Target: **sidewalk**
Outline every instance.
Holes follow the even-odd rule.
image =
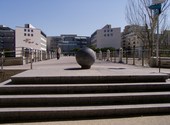
[[[109,119],[92,120],[88,120],[72,121],[66,121],[50,122],[45,122],[29,123],[25,123],[9,124],[4,124],[7,125],[169,125],[170,123],[170,116],[168,115],[166,116],[156,116],[144,117],[140,116],[142,117],[127,118],[123,118]]]

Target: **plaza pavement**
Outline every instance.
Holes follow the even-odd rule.
[[[108,119],[92,120],[88,120],[72,121],[66,121],[50,122],[43,122],[29,123],[25,123],[9,124],[4,124],[7,125],[169,125],[170,123],[170,116],[166,115],[168,116],[155,116],[145,117],[141,116],[141,117],[128,118],[124,118]]]
[[[22,77],[41,76],[85,76],[108,76],[113,75],[117,76],[130,75],[141,75],[166,74],[170,74],[170,69],[165,68],[161,68],[161,72],[159,74],[159,69],[157,68],[153,68],[138,66],[131,65],[118,63],[115,63],[107,61],[102,61],[96,60],[96,62],[92,65],[91,69],[87,70],[81,70],[81,68],[77,63],[75,57],[69,56],[71,57],[61,57],[59,60],[55,59],[48,60],[44,61],[38,62],[33,63],[33,69],[31,70],[28,69],[30,69],[30,64],[23,65],[19,66],[7,66],[3,68],[6,69],[27,69],[29,70],[27,71],[22,73],[16,76]]]
[[[80,70],[80,66],[76,63],[75,57],[61,57],[61,59],[59,60],[55,59],[34,63],[33,64],[33,69],[27,71],[17,75],[22,76],[28,75],[30,76],[39,75],[37,76],[49,75],[70,75],[70,74],[75,76],[82,75],[96,75],[94,74],[103,75],[111,75],[109,74],[116,75],[125,75],[129,74],[133,75],[142,74],[159,74],[159,70],[157,68],[153,68],[137,66],[123,64],[99,61],[97,60],[95,64],[88,70]],[[123,118],[103,119],[94,120],[90,120],[70,121],[66,121],[48,122],[26,123],[6,124],[7,125],[40,125],[38,124],[45,125],[169,125],[170,123],[170,118],[169,114],[164,116],[151,116],[146,117],[140,116],[142,117]],[[30,64],[26,64],[28,65],[18,66],[9,66],[3,68],[5,69],[30,69]],[[170,69],[161,69],[161,74],[170,74]]]

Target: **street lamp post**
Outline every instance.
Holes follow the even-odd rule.
[[[166,0],[153,0],[152,3],[151,7],[150,5],[149,8],[150,9],[154,11],[154,16],[158,17],[157,18],[157,35],[156,50],[156,56],[157,60],[156,63],[157,61],[157,66],[161,67],[160,66],[160,62],[159,51],[160,44],[158,43],[160,43],[159,38],[159,14],[160,16],[162,9],[161,11],[162,7],[162,3],[166,2],[164,1]],[[159,71],[160,73],[160,70]]]

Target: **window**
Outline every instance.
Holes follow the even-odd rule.
[[[108,33],[107,36],[110,36]]]
[[[111,31],[112,32],[113,32],[112,28]]]
[[[109,30],[106,31],[109,32]]]
[[[25,32],[28,30],[24,29]]]
[[[113,36],[112,32],[111,35],[112,36]]]
[[[24,33],[24,36],[26,36],[26,33]]]
[[[33,32],[33,30],[30,31]]]
[[[106,37],[106,34],[103,35]]]
[[[28,31],[29,32],[30,32],[29,28]]]
[[[33,37],[33,34],[30,35]]]
[[[30,34],[27,35],[30,36]]]
[[[106,30],[103,31],[106,32]]]

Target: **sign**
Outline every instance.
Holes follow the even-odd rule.
[[[161,14],[161,9],[155,9],[154,12],[154,16],[156,16],[160,14]]]
[[[149,9],[155,10],[156,9],[161,9],[161,4],[154,4],[150,6],[149,5]]]
[[[153,5],[158,4],[164,3],[166,0],[152,0],[152,3]]]
[[[156,16],[160,14],[161,14],[161,6],[163,5],[159,4],[156,4],[149,6],[149,10],[150,9],[154,11],[154,15]]]

